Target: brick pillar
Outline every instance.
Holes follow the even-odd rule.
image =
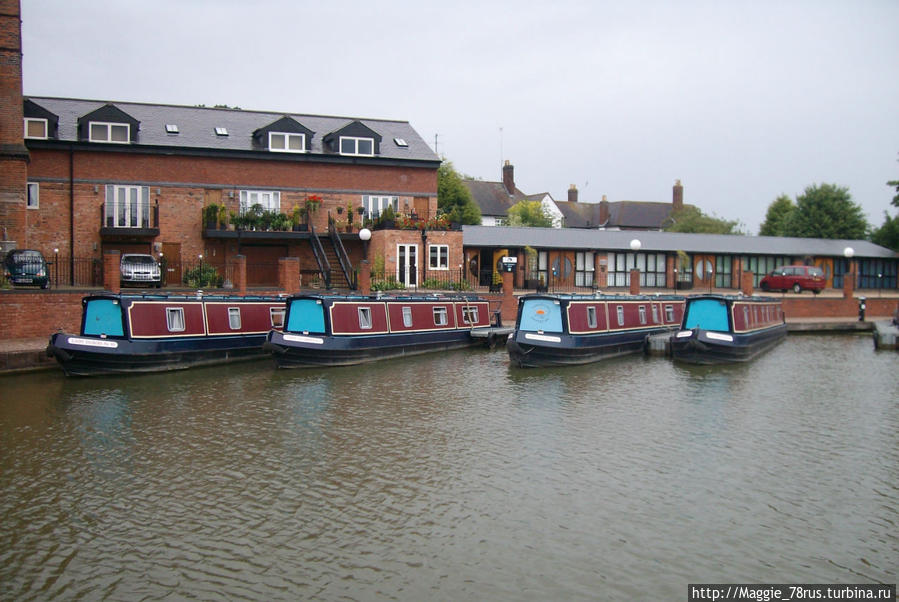
[[[753,295],[754,289],[753,283],[754,273],[751,271],[742,271],[741,274],[741,291],[744,295],[749,296]]]
[[[504,323],[514,323],[517,317],[518,301],[514,294],[514,273],[510,272],[502,272],[502,296],[501,315]]]
[[[371,263],[367,260],[363,260],[359,266],[358,281],[359,293],[364,296],[367,296],[371,294]]]
[[[20,4],[18,0],[0,0],[0,240],[5,240],[9,248],[27,248],[31,246],[26,234],[27,211],[25,207],[26,199],[27,165],[29,160],[29,153],[24,143],[24,117],[22,83],[22,60]]]
[[[245,295],[247,291],[247,279],[246,256],[242,255],[236,255],[233,259],[233,285],[238,294]]]
[[[104,288],[111,293],[118,294],[121,290],[121,277],[120,266],[121,252],[118,250],[109,250],[104,253],[103,258],[103,278]]]
[[[855,290],[856,274],[853,266],[848,273],[844,274],[843,281],[843,298],[852,298]]]
[[[632,269],[630,272],[630,289],[629,291],[631,295],[640,295],[640,270],[636,269]]]
[[[294,294],[300,292],[300,282],[299,257],[283,257],[279,259],[279,288],[287,294]]]

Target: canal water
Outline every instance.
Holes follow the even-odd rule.
[[[899,555],[899,353],[874,351],[870,336],[794,336],[748,366],[686,367],[665,359],[634,356],[581,367],[537,371],[511,368],[505,351],[468,350],[324,371],[276,371],[267,361],[131,378],[68,379],[56,372],[0,378],[0,600],[90,599],[413,600],[686,599],[688,582],[896,583]]]

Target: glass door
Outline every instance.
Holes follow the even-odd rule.
[[[398,281],[411,288],[417,286],[418,246],[413,244],[399,244],[397,254],[397,272],[396,276]]]

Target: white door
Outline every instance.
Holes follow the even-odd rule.
[[[397,280],[409,287],[417,287],[417,281],[418,246],[413,244],[399,244],[397,254]]]

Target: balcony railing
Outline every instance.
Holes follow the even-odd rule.
[[[101,226],[100,231],[101,236],[159,236],[159,211],[158,204],[141,201],[126,204],[106,202],[100,209]]]

